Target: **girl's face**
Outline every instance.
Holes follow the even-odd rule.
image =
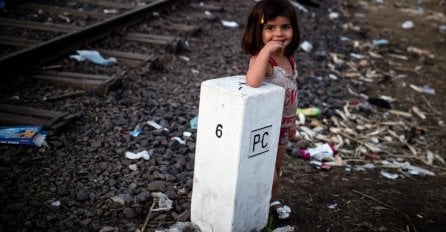
[[[288,18],[281,16],[279,16],[275,18],[266,22],[265,23],[263,27],[262,34],[262,40],[264,45],[271,41],[278,41],[284,43],[285,47],[290,44],[293,36],[293,31],[290,20]]]

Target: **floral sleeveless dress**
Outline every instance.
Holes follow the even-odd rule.
[[[266,77],[264,81],[283,87],[285,90],[285,94],[281,127],[282,128],[289,128],[295,121],[295,116],[298,105],[298,92],[297,81],[298,75],[296,65],[292,56],[290,56],[289,59],[291,66],[293,69],[293,75],[291,76],[286,74],[286,72],[282,68],[278,66],[276,61],[270,56],[269,61],[273,68],[273,73],[271,77]]]

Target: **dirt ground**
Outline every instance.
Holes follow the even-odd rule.
[[[445,63],[446,45],[445,17],[446,5],[445,1],[398,1],[394,0],[374,1],[353,1],[345,0],[339,2],[342,13],[348,23],[344,25],[344,34],[354,30],[358,36],[352,51],[372,46],[367,42],[376,39],[386,39],[391,43],[368,50],[368,65],[370,69],[381,70],[384,75],[378,76],[378,81],[367,82],[368,90],[367,95],[376,97],[381,95],[390,96],[396,100],[392,105],[392,109],[404,112],[411,113],[411,117],[404,117],[403,122],[411,127],[416,135],[424,135],[425,141],[423,147],[446,159],[444,115],[446,115],[445,107],[446,69]],[[401,175],[395,180],[387,178],[379,173],[384,169],[379,166],[366,170],[357,170],[354,166],[364,163],[348,162],[352,166],[333,167],[328,171],[323,171],[310,167],[308,163],[290,154],[284,169],[281,192],[284,201],[289,203],[294,211],[289,220],[282,222],[274,221],[274,227],[289,225],[294,226],[297,231],[446,231],[446,170],[444,164],[438,162],[433,165],[402,158],[401,162],[409,160],[417,165],[435,172],[436,176],[424,176],[404,175],[396,170]],[[417,92],[413,86],[426,86],[435,90],[435,95]],[[412,21],[414,26],[409,29],[403,29],[402,24],[407,21]],[[405,154],[411,154],[407,146],[402,146],[400,151]],[[419,111],[425,114],[426,120],[420,117]],[[373,160],[365,163],[379,163]],[[381,120],[386,120],[384,112]]]

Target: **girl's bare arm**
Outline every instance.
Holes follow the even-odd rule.
[[[272,66],[268,63],[269,57],[272,53],[283,49],[283,44],[275,41],[271,41],[264,46],[257,55],[252,57],[250,61],[249,68],[246,75],[246,80],[248,85],[252,87],[259,87],[262,83],[266,75],[267,76],[272,76]]]
[[[267,74],[269,66],[268,60],[269,58],[269,54],[264,54],[266,53],[261,51],[257,56],[253,56],[250,61],[248,72],[247,71],[246,78],[247,84],[252,87],[259,87],[262,83],[264,79]]]

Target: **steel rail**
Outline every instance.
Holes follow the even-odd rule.
[[[41,65],[64,55],[68,54],[86,43],[92,42],[105,37],[115,31],[119,29],[133,25],[145,19],[149,13],[150,13],[175,2],[177,0],[160,0],[127,12],[120,15],[89,26],[79,31],[68,33],[63,35],[17,52],[5,56],[0,58],[0,69],[2,73],[2,77],[8,77],[13,74],[17,74],[27,70],[37,65]]]

